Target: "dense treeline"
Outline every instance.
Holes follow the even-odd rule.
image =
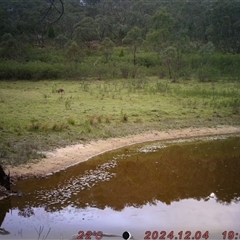
[[[178,0],[172,1],[150,0],[65,0],[64,2],[56,0],[37,0],[33,1],[1,0],[0,5],[0,56],[1,60],[0,67],[0,79],[33,79],[71,77],[96,77],[100,79],[108,77],[135,77],[139,74],[158,75],[162,77],[166,76],[175,80],[182,76],[189,77],[194,73],[201,81],[217,79],[220,75],[239,79],[240,72],[237,68],[240,61],[240,2],[230,0],[208,1]]]

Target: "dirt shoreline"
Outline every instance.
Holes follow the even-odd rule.
[[[147,132],[142,134],[132,135],[126,137],[120,138],[109,138],[111,139],[93,141],[89,143],[85,144],[80,143],[80,144],[73,145],[58,149],[52,152],[45,152],[47,157],[36,163],[31,163],[10,168],[11,174],[14,177],[18,179],[22,178],[35,177],[43,177],[47,175],[52,174],[59,171],[84,161],[86,161],[95,156],[103,153],[109,151],[119,148],[140,143],[154,141],[159,140],[163,140],[179,138],[184,138],[201,136],[214,135],[231,134],[240,133],[240,126],[235,127],[231,126],[222,126],[214,128],[190,128],[179,130],[169,130],[160,132],[156,131]]]

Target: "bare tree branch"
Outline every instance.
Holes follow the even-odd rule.
[[[50,5],[48,9],[43,17],[41,21],[43,21],[47,16],[53,7],[59,14],[60,14],[58,18],[49,24],[53,24],[56,23],[59,19],[60,21],[60,19],[64,13],[64,7],[63,0],[57,0],[60,2],[61,6],[61,10],[59,10],[56,6],[54,2],[55,2],[55,0],[51,0],[50,3]]]
[[[64,5],[62,0],[59,0],[59,1],[61,4],[61,12],[59,17],[53,22],[52,23],[52,24],[58,21],[59,19],[60,21],[60,19],[64,13]]]

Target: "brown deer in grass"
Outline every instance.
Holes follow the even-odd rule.
[[[65,94],[65,90],[64,89],[61,89],[57,90],[58,93],[62,95],[63,94]]]
[[[1,165],[0,166],[0,185],[1,185],[7,189],[7,190],[11,190],[11,182],[10,177],[10,173],[9,171],[8,175],[5,173]]]

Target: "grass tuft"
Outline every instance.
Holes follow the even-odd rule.
[[[128,122],[128,118],[127,114],[123,114],[122,118],[122,122]]]
[[[39,123],[39,121],[37,119],[33,118],[32,117],[31,122],[29,129],[31,131],[39,130],[41,127],[41,123]]]
[[[60,123],[55,123],[53,124],[51,129],[54,131],[60,132],[61,131],[66,130],[64,129],[69,129],[68,125],[65,124],[67,123],[62,123],[64,122]]]
[[[67,120],[68,124],[73,125],[75,125],[75,119],[73,117],[69,117]]]
[[[106,117],[105,122],[106,123],[108,124],[111,123],[110,118],[108,117]]]
[[[98,118],[97,119],[98,123],[102,123],[102,116],[100,115],[96,117]]]
[[[67,99],[65,102],[65,109],[67,110],[71,110],[71,105],[72,103],[70,99]],[[62,98],[62,95],[61,96]]]

